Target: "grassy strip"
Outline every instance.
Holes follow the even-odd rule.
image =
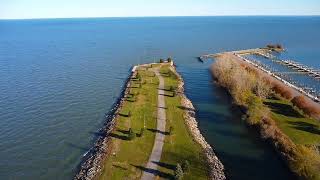
[[[107,158],[103,168],[102,174],[98,179],[138,179],[141,177],[144,167],[147,162],[153,146],[155,136],[157,105],[158,79],[151,70],[157,66],[153,64],[153,68],[138,68],[139,77],[132,80],[131,89],[126,101],[121,109],[120,113],[116,120],[117,124],[112,136],[112,149],[111,156]],[[178,84],[178,80],[174,73],[169,70],[169,65],[164,65],[161,69],[161,73],[165,80],[165,96],[167,121],[166,126],[167,132],[172,132],[166,136],[161,161],[159,163],[159,178],[166,178],[173,179],[177,163],[183,164],[187,159],[190,164],[189,170],[184,173],[183,179],[208,179],[206,167],[206,161],[199,145],[193,141],[184,122],[183,115],[184,111],[181,107],[181,101],[180,97],[176,95],[174,90]],[[129,128],[131,128],[137,137],[133,140],[129,140]],[[143,131],[143,135],[139,137],[144,124],[144,118],[147,128]],[[137,84],[141,84],[140,88]]]
[[[272,117],[276,122],[278,126],[285,134],[289,136],[294,143],[304,145],[319,145],[320,141],[320,122],[314,119],[306,117],[303,113],[296,109],[291,103],[284,99],[265,99],[264,104],[268,106],[272,113]]]
[[[206,167],[206,160],[201,148],[198,144],[194,142],[191,135],[188,131],[188,127],[185,125],[185,121],[183,115],[184,111],[181,105],[181,97],[177,96],[171,97],[173,90],[177,88],[178,84],[178,79],[174,73],[169,69],[169,66],[163,66],[160,71],[165,81],[167,94],[169,94],[165,98],[167,109],[166,111],[167,121],[166,127],[168,132],[170,131],[170,126],[173,130],[171,135],[166,136],[163,152],[161,160],[162,166],[159,170],[167,174],[171,178],[173,178],[175,168],[178,163],[181,165],[187,160],[190,164],[189,170],[184,173],[183,179],[208,179],[208,175]]]

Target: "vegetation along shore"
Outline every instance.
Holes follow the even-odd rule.
[[[296,177],[300,179],[320,179],[320,156],[319,152],[320,132],[320,125],[319,118],[320,112],[318,108],[318,104],[314,103],[302,94],[294,90],[280,81],[253,65],[245,61],[234,53],[221,53],[215,57],[216,60],[212,67],[212,72],[214,77],[218,84],[227,89],[230,94],[233,98],[235,104],[241,108],[245,113],[243,118],[249,126],[253,127],[259,131],[262,138],[271,144],[279,155],[285,162]]]
[[[107,130],[103,130],[102,137],[95,146],[94,151],[90,157],[84,162],[80,171],[75,177],[75,179],[217,179],[222,180],[226,178],[224,172],[224,167],[215,154],[213,149],[205,140],[199,131],[195,117],[195,110],[191,102],[184,94],[184,83],[182,78],[176,71],[172,61],[169,57],[167,61],[161,59],[159,63],[145,64],[134,67],[125,87],[123,94],[116,106],[109,124]]]

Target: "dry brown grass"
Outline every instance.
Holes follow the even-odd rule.
[[[295,96],[291,101],[293,104],[295,106],[302,110],[303,112],[309,116],[313,117],[317,117],[320,116],[320,108],[312,103],[313,102],[308,101],[304,96]]]

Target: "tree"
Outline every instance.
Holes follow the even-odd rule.
[[[168,62],[172,62],[172,58],[170,56],[167,60]]]
[[[188,172],[190,167],[190,164],[188,160],[185,160],[182,164],[182,168],[184,173]]]
[[[161,63],[165,62],[164,61],[161,57],[160,62]]]
[[[174,179],[177,180],[181,180],[183,176],[183,170],[180,164],[178,163],[175,170],[174,175]]]
[[[128,138],[130,140],[132,140],[136,138],[136,134],[133,132],[132,128],[129,129]]]

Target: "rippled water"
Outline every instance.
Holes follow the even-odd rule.
[[[320,41],[318,33],[320,29],[320,17],[183,17],[179,18],[126,18],[80,19],[24,20],[0,20],[0,165],[0,179],[71,179],[84,153],[88,151],[95,139],[95,134],[103,123],[105,114],[111,107],[117,97],[130,68],[134,64],[154,61],[162,57],[172,56],[176,61],[179,71],[186,80],[186,91],[198,110],[198,118],[200,127],[207,139],[214,147],[226,167],[229,178],[237,179],[282,179],[288,176],[288,172],[274,152],[241,122],[239,110],[231,108],[231,101],[223,91],[213,84],[209,70],[210,62],[201,64],[194,58],[202,54],[237,49],[260,47],[271,42],[278,42],[284,44],[295,58],[313,65],[318,65]]]

